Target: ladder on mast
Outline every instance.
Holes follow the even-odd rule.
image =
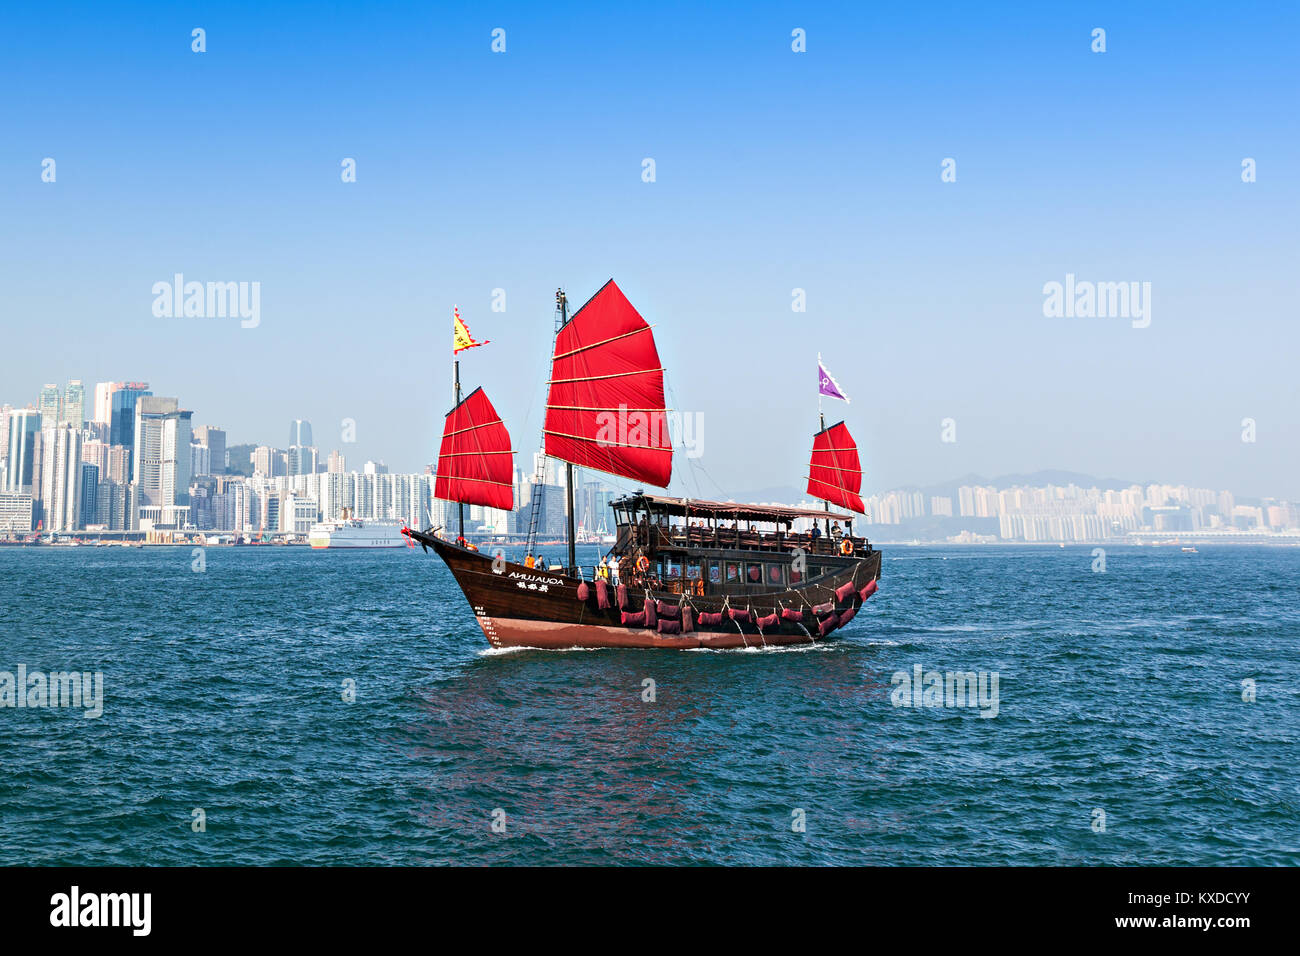
[[[543,434],[542,446],[530,495],[530,518],[526,549],[526,554],[533,554],[539,526],[539,517],[545,508],[545,478],[547,459],[545,452],[545,435]],[[557,289],[554,334],[558,333],[567,321],[567,303],[562,289]],[[553,369],[554,358],[552,357],[551,368]],[[548,381],[552,376],[548,373]]]

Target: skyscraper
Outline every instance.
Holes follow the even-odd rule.
[[[190,446],[191,464],[190,468],[191,480],[198,477],[212,475],[210,450],[208,446],[198,441],[191,441]]]
[[[41,414],[41,428],[51,427],[59,423],[60,418],[62,399],[60,391],[56,384],[48,383],[41,387],[38,402],[38,408]]]
[[[307,421],[299,419],[291,422],[289,446],[313,446],[311,423]]]
[[[100,481],[126,482],[130,480],[128,465],[129,451],[121,446],[114,446],[98,440],[83,441],[82,450],[82,460],[97,466]]]
[[[111,402],[113,393],[121,387],[120,383],[106,382],[101,382],[96,384],[94,392],[92,418],[93,422],[107,426],[111,425],[111,418],[112,406]]]
[[[8,448],[8,439],[9,417],[13,410],[12,406],[7,403],[0,407],[0,467],[2,467],[4,462],[7,458]],[[0,471],[0,486],[2,486],[4,479],[3,471]]]
[[[267,446],[258,446],[252,454],[252,462],[254,473],[263,475],[267,477],[276,477],[286,474],[286,453]]]
[[[139,397],[152,395],[146,382],[116,383],[110,397],[110,414],[109,443],[134,449],[135,443],[134,429],[136,402]]]
[[[79,430],[85,425],[85,389],[83,383],[79,380],[69,380],[64,392],[63,405],[59,419],[60,423],[67,423]]]
[[[40,501],[45,531],[71,531],[78,529],[81,518],[82,468],[81,451],[82,434],[80,429],[66,423],[42,429]]]
[[[287,454],[287,474],[293,476],[315,474],[318,457],[315,447],[295,445],[289,448]]]
[[[211,474],[219,475],[224,473],[227,463],[226,434],[224,430],[218,427],[209,425],[199,425],[194,430],[195,440],[208,447],[210,459],[209,465]]]
[[[35,457],[36,436],[40,430],[41,414],[37,409],[16,409],[10,412],[9,418],[7,467],[3,486],[5,491],[19,493],[30,492],[33,484],[33,468]]]
[[[97,496],[99,481],[99,470],[96,465],[82,461],[80,465],[80,495],[78,527],[84,528],[97,522]]]
[[[287,474],[292,475],[311,474],[315,472],[317,456],[312,440],[312,430],[309,422],[299,419],[290,424],[290,439],[287,457]]]
[[[133,479],[137,486],[140,506],[175,506],[188,504],[188,489],[190,483],[192,412],[180,409],[176,398],[141,396],[136,403],[134,428]]]

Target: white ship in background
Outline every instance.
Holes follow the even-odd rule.
[[[307,539],[312,549],[375,548],[399,548],[407,546],[408,542],[401,532],[402,522],[352,518],[348,509],[344,509],[342,520],[319,523],[313,526]]]

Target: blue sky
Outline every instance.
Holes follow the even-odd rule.
[[[144,379],[238,441],[284,444],[290,419],[311,419],[319,446],[413,471],[431,459],[449,398],[451,305],[492,345],[465,356],[465,382],[486,386],[525,460],[538,442],[555,285],[580,304],[611,275],[655,328],[676,409],[704,414],[704,458],[679,465],[682,493],[714,495],[800,482],[816,417],[815,364],[819,350],[854,402],[826,412],[847,419],[863,450],[867,490],[1051,467],[1300,498],[1300,378],[1296,11],[1273,5],[1008,4],[993,13],[945,3],[876,11],[859,4],[712,6],[333,4],[260,4],[12,7],[0,14],[0,270],[5,347],[0,402],[33,402],[43,381]],[[250,330],[229,319],[155,319],[150,288],[179,271],[189,279],[262,283],[261,325]],[[1044,318],[1042,285],[1065,278],[1152,283],[1152,321]],[[332,441],[345,417],[357,421],[355,445]],[[340,182],[342,158],[357,159],[357,183]],[[207,30],[207,53],[190,52],[192,28]],[[57,182],[40,182],[42,158],[57,160]],[[1242,158],[1257,160],[1258,182],[1241,182]],[[807,53],[790,51],[793,28],[807,30]],[[791,312],[791,289],[806,289],[807,312]],[[942,419],[956,419],[957,442],[940,442]],[[1107,53],[1090,51],[1093,28],[1106,29]],[[957,160],[957,182],[939,181],[944,158]],[[1240,441],[1244,417],[1257,420],[1257,442]],[[506,53],[489,49],[495,27],[506,29]],[[644,157],[656,160],[656,182],[641,182]],[[495,288],[506,289],[506,312],[490,311]]]

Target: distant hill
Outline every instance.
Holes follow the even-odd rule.
[[[251,455],[257,446],[253,444],[240,444],[238,445],[231,445],[227,448],[229,464],[226,469],[225,474],[251,476],[253,472],[251,461]]]
[[[875,489],[867,494],[894,491],[920,491],[928,496],[954,495],[960,486],[992,486],[1000,490],[1018,485],[1036,487],[1073,484],[1086,488],[1095,487],[1105,490],[1119,490],[1140,482],[1110,478],[1100,479],[1087,474],[1055,469],[1046,469],[1032,473],[1008,474],[990,478],[973,473],[941,483],[925,486],[910,485],[887,489]],[[746,502],[777,502],[792,504],[808,498],[805,492],[794,486],[771,486],[735,494],[734,500]]]
[[[928,494],[953,494],[960,486],[992,486],[1000,490],[1018,485],[1036,487],[1074,484],[1084,488],[1095,487],[1105,490],[1118,490],[1132,486],[1134,481],[1109,478],[1099,479],[1092,475],[1056,469],[1046,469],[1032,473],[1003,475],[992,478],[971,474],[939,484],[927,486],[909,486],[905,489],[890,489],[895,490],[919,490]]]

